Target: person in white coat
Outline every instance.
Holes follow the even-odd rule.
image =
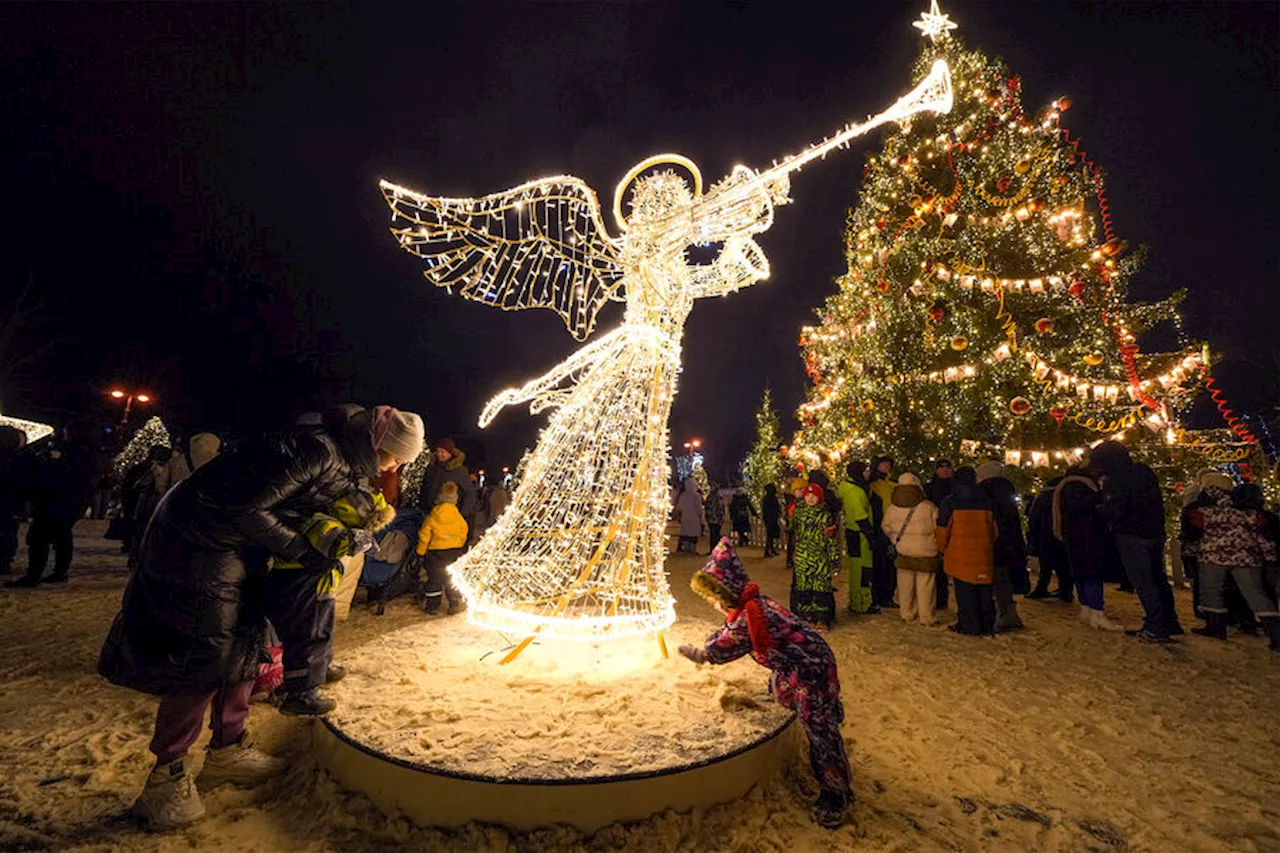
[[[695,553],[698,540],[702,534],[703,526],[703,503],[694,478],[690,477],[685,480],[682,491],[677,500],[676,507],[680,522],[679,541],[677,551],[683,553]]]
[[[938,549],[936,537],[937,507],[926,499],[920,479],[913,474],[907,473],[900,476],[892,492],[890,504],[886,509],[880,527],[896,551],[897,588],[901,615],[904,621],[917,621],[926,626],[937,626],[936,607],[936,570],[938,563]]]

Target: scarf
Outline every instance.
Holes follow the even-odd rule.
[[[751,638],[754,653],[764,655],[773,645],[762,603],[760,601],[760,591],[756,582],[747,582],[739,599],[739,607],[728,615],[728,621],[733,622],[745,612],[749,634]]]
[[[1052,501],[1052,517],[1054,537],[1060,541],[1064,541],[1064,535],[1061,505],[1061,496],[1063,488],[1070,483],[1084,483],[1091,491],[1098,492],[1100,487],[1092,478],[1080,475],[1067,475],[1054,490]]]

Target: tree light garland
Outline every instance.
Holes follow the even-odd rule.
[[[55,430],[52,426],[36,422],[8,416],[0,415],[0,426],[7,426],[14,427],[24,432],[27,444],[31,444],[53,434]]]
[[[788,456],[811,466],[843,463],[851,452],[890,454],[909,469],[929,468],[935,458],[975,457],[979,451],[1032,468],[1061,468],[1079,458],[1078,448],[1106,438],[1129,440],[1169,484],[1183,477],[1191,454],[1233,459],[1253,437],[1244,422],[1223,411],[1232,432],[1198,437],[1181,429],[1177,420],[1209,373],[1209,361],[1180,331],[1180,351],[1144,355],[1137,346],[1138,335],[1167,320],[1177,323],[1180,292],[1153,304],[1127,301],[1127,282],[1140,265],[1142,251],[1128,253],[1111,220],[1101,172],[1059,120],[1071,102],[1061,97],[1037,120],[1022,113],[1020,78],[949,34],[956,27],[933,5],[916,25],[926,37],[916,73],[942,57],[952,70],[956,105],[945,118],[920,117],[885,139],[882,151],[868,159],[857,204],[848,217],[845,238],[847,271],[818,313],[820,322],[802,330],[800,342],[811,387],[796,413],[801,425]]]
[[[392,230],[402,247],[426,260],[425,278],[439,286],[458,286],[461,296],[510,310],[539,307],[554,309],[577,339],[590,335],[599,309],[609,299],[627,303],[623,324],[525,385],[502,391],[485,406],[479,421],[484,427],[506,406],[527,402],[533,412],[554,409],[508,509],[480,541],[451,567],[455,582],[469,600],[468,617],[477,624],[524,637],[503,661],[512,660],[538,635],[590,641],[664,631],[675,620],[674,603],[664,573],[668,444],[667,423],[680,369],[683,326],[696,298],[731,293],[769,277],[769,264],[754,236],[771,227],[775,206],[789,202],[789,175],[877,127],[925,111],[945,113],[952,103],[949,69],[940,59],[916,88],[888,109],[760,172],[740,165],[704,194],[700,171],[691,160],[671,153],[649,158],[632,169],[615,189],[613,212],[622,236],[608,236],[596,194],[580,179],[556,175],[481,198],[433,198],[384,181],[380,184],[392,211]],[[721,246],[715,261],[691,264],[688,248],[706,243]],[[688,171],[694,186],[668,168],[668,164]],[[624,216],[622,202],[630,188],[630,216]]]

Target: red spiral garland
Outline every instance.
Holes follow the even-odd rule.
[[[1256,445],[1260,442],[1244,424],[1242,420],[1229,405],[1222,393],[1216,386],[1216,380],[1210,376],[1205,376],[1203,382],[1216,406],[1234,433],[1243,441]]]

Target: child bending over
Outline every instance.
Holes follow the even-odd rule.
[[[679,647],[680,654],[697,663],[724,664],[748,654],[770,670],[770,691],[782,706],[795,711],[808,739],[811,768],[821,792],[812,810],[813,820],[828,829],[840,826],[854,798],[850,785],[851,773],[840,728],[844,715],[834,653],[815,630],[761,592],[751,580],[727,537],[716,546],[707,564],[693,576],[691,587],[725,616],[725,625],[709,637],[702,649],[688,644]]]

